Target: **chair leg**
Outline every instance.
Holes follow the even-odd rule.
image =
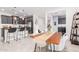
[[[53,52],[56,52],[54,43],[53,46]]]
[[[53,46],[53,52],[56,52],[54,43]],[[52,53],[52,45],[50,43],[50,47]]]
[[[50,43],[50,50],[52,53],[52,45]]]

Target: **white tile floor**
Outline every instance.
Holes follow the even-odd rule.
[[[27,38],[29,39],[24,39],[16,41],[10,41],[9,45],[8,43],[4,43],[0,42],[0,51],[7,52],[17,52],[15,51],[20,52],[33,52],[34,50],[35,44],[32,39],[31,39]]]
[[[69,52],[79,52],[79,45],[70,44],[72,43],[69,41],[67,41],[66,46],[64,50],[64,51]]]
[[[2,43],[0,40],[0,52],[33,52],[34,51],[35,43],[34,44],[33,39],[29,38],[20,40],[16,41],[10,41],[10,44],[6,43]],[[64,52],[79,52],[79,46],[78,45],[74,45],[69,42],[71,41],[67,41],[65,48],[63,51]],[[46,52],[45,49],[46,51],[46,47],[44,47],[43,49],[42,47],[42,52]]]

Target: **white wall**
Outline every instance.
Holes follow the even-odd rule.
[[[45,20],[41,18],[38,17],[38,28],[40,31],[44,31],[45,27],[44,29],[45,24]]]
[[[46,11],[45,16],[45,33],[47,30],[47,25],[48,17],[48,13]]]
[[[55,21],[56,23],[57,24],[53,26],[53,31],[56,31],[57,33],[58,29],[58,17],[56,16],[51,17],[54,19],[52,19],[53,21],[53,25]]]
[[[33,34],[37,34],[38,32],[38,25],[36,24],[35,23],[37,19],[37,16],[35,15],[33,15]]]
[[[33,28],[33,31],[34,33],[33,34],[37,34],[38,33],[38,28],[39,30],[44,31],[45,30],[45,20],[39,17],[37,15],[33,15],[33,26],[34,28]],[[37,23],[35,24],[35,23]],[[37,22],[36,22],[37,21]]]

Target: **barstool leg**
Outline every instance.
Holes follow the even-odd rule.
[[[24,31],[24,37],[26,40],[26,31]]]
[[[5,42],[10,43],[10,34],[8,34],[8,41]]]

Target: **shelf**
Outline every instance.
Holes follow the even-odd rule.
[[[79,36],[79,33],[78,35],[79,29],[79,12],[78,12],[74,14],[73,17],[72,25],[70,38],[72,44],[79,45],[79,40],[78,42],[79,38],[78,40]]]
[[[71,35],[79,37],[79,35],[75,34],[71,34]]]
[[[76,20],[79,20],[79,18],[76,18]]]

